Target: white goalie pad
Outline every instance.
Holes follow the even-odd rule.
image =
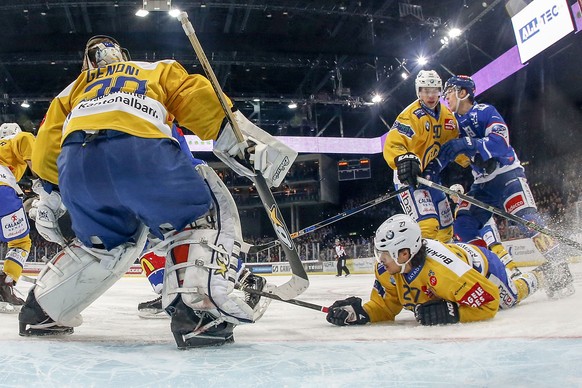
[[[36,281],[34,292],[36,299],[45,312],[58,324],[71,327],[79,326],[82,322],[80,313],[100,296],[125,274],[131,265],[139,256],[146,242],[148,228],[141,226],[136,243],[126,243],[110,251],[86,247],[76,239],[53,257],[40,273]]]
[[[180,294],[184,303],[195,310],[207,310],[216,316],[223,316],[225,320],[235,324],[253,321],[254,310],[233,292],[238,276],[237,271],[242,235],[237,207],[227,188],[211,167],[199,164],[196,168],[203,177],[213,195],[213,207],[211,211],[216,221],[215,227],[186,229],[166,239],[153,249],[158,253],[162,247],[167,252],[162,303],[164,308],[168,307]]]
[[[214,152],[216,156],[235,171],[239,175],[248,177],[252,179],[257,174],[248,167],[242,164],[234,157],[243,153],[249,146],[249,142],[255,143],[254,152],[251,153],[250,160],[253,164],[253,168],[261,173],[270,187],[279,187],[296,158],[298,153],[269,134],[254,124],[238,111],[233,113],[246,142],[239,143],[230,124],[227,124],[223,129],[219,137],[214,144]]]

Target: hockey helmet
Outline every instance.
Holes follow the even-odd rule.
[[[17,123],[5,123],[0,126],[0,139],[7,140],[12,138],[22,131],[20,127]]]
[[[445,84],[444,89],[445,94],[449,89],[462,90],[466,90],[468,94],[471,98],[474,98],[475,92],[476,86],[475,88],[475,83],[471,77],[464,75],[457,75],[449,78]]]
[[[418,73],[415,82],[416,93],[418,97],[420,94],[420,88],[426,87],[435,88],[439,88],[440,91],[442,91],[442,81],[437,72],[433,70],[422,70]]]
[[[377,230],[374,239],[374,253],[378,261],[382,252],[388,252],[391,257],[397,264],[401,266],[401,274],[406,264],[418,253],[422,246],[421,230],[418,224],[410,216],[403,214],[399,214],[391,217],[384,222]],[[399,250],[407,248],[410,250],[410,259],[404,263],[397,262]]]
[[[129,52],[124,47],[123,49],[114,38],[104,35],[98,35],[89,39],[86,45],[83,62],[82,71],[95,69],[101,67],[117,62],[128,61],[130,60]]]

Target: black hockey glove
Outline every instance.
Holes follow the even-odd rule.
[[[418,186],[417,178],[421,175],[420,161],[418,157],[411,152],[404,154],[400,155],[395,158],[395,162],[397,169],[398,178],[402,183],[407,184],[414,188]]]
[[[481,169],[488,175],[492,173],[497,167],[497,159],[493,158],[491,158],[486,161],[483,160],[483,158],[480,153],[477,153],[474,158],[473,164],[477,167]]]
[[[457,303],[445,300],[435,300],[416,305],[414,311],[416,320],[422,325],[427,325],[429,326],[443,324],[453,324],[459,322],[459,312]]]
[[[355,324],[362,325],[368,323],[370,320],[368,315],[363,308],[361,298],[355,297],[350,297],[346,299],[334,302],[329,308],[326,318],[328,322],[338,326],[355,325]]]

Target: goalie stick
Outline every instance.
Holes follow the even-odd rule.
[[[253,180],[257,191],[283,249],[292,271],[292,276],[290,280],[274,289],[272,292],[282,299],[287,300],[299,295],[308,288],[309,282],[307,274],[302,264],[298,255],[297,249],[290,235],[275,199],[264,178],[259,171],[255,171],[256,175]],[[193,27],[189,20],[186,12],[182,12],[177,18],[181,23],[184,31],[190,42],[219,100],[227,119],[231,126],[238,142],[243,142],[244,138],[231,110],[228,105],[225,96],[196,35]]]
[[[449,195],[454,195],[469,203],[495,214],[523,225],[537,232],[550,236],[563,243],[582,251],[582,244],[579,243],[549,229],[515,215],[509,213],[467,195],[459,193],[447,187],[443,186],[421,177],[418,177],[418,182],[423,185],[435,188]]]
[[[408,190],[409,186],[404,186],[399,189],[385,194],[373,200],[369,201],[354,208],[347,210],[329,218],[290,234],[293,239],[300,237],[353,215],[393,198],[404,191]],[[251,245],[244,242],[242,250],[250,254],[256,253],[276,246],[279,244],[279,240],[275,240],[259,245]]]

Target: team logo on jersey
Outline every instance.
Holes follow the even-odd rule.
[[[429,282],[432,287],[435,287],[437,284],[437,278],[434,276],[430,276],[429,278]]]
[[[396,120],[392,128],[396,128],[399,133],[409,138],[413,138],[414,133],[413,129],[408,125],[402,123]]]
[[[428,133],[430,130],[430,124],[427,120],[425,123],[425,129]]]
[[[445,123],[444,124],[445,130],[454,130],[455,128],[455,124],[453,119],[445,119]]]

